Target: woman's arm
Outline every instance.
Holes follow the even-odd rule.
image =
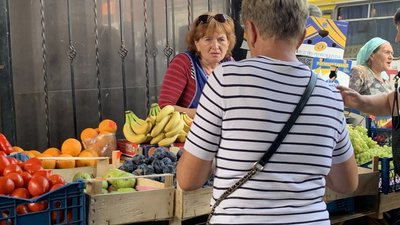
[[[196,113],[196,108],[185,108],[180,106],[174,105],[175,111],[182,112],[188,113],[186,114],[193,119],[194,119],[194,117]]]
[[[180,53],[172,60],[165,73],[163,81],[160,89],[160,93],[158,103],[160,107],[164,107],[166,105],[176,105],[182,94],[187,85],[187,77],[190,77],[191,69],[191,64],[189,59],[184,53]]]
[[[206,161],[201,159],[186,151],[184,151],[177,165],[177,170],[176,174],[179,187],[183,190],[188,191],[195,190],[201,188],[205,184],[209,177],[211,173],[212,169],[212,161]]]
[[[357,165],[353,153],[353,156],[344,162],[339,164],[333,164],[330,172],[326,178],[326,186],[335,191],[341,193],[345,194],[346,193],[351,193],[355,191],[357,189],[358,185],[358,170],[356,165]]]
[[[376,95],[362,95],[355,91],[349,88],[339,85],[337,87],[341,94],[343,98],[344,103],[345,107],[354,108],[362,112],[374,115],[391,115],[392,104],[394,96],[394,91],[389,93],[382,94]]]

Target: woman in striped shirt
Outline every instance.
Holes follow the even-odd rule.
[[[177,172],[177,181],[182,190],[192,190],[202,187],[207,180],[212,170],[212,163],[215,159],[213,191],[211,205],[229,188],[245,175],[264,154],[280,132],[299,101],[311,77],[311,70],[296,59],[296,50],[303,41],[305,33],[305,24],[308,14],[307,0],[243,0],[241,13],[252,57],[238,62],[230,62],[222,64],[216,68],[204,87],[197,112],[184,146],[185,150],[178,163]],[[210,224],[289,224],[330,225],[330,221],[324,200],[325,188],[328,187],[335,191],[343,193],[351,193],[358,187],[358,179],[357,168],[343,111],[344,107],[340,93],[322,79],[318,78],[316,85],[302,112],[277,150],[264,167],[235,191],[220,202],[211,219]]]
[[[162,108],[166,105],[173,105],[176,111],[182,112],[186,112],[190,117],[194,118],[201,92],[208,78],[216,67],[222,62],[232,60],[231,52],[235,44],[235,39],[234,24],[232,19],[226,15],[222,14],[209,13],[201,14],[193,23],[191,29],[186,36],[186,41],[188,45],[188,50],[175,56],[168,68],[165,74],[163,82],[160,90],[160,94],[158,103]]]

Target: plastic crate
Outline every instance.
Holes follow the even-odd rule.
[[[391,146],[392,142],[392,129],[390,128],[380,128],[378,124],[382,122],[383,121],[384,122],[390,119],[391,119],[391,117],[385,116],[376,116],[372,118],[370,117],[372,116],[367,116],[365,117],[366,123],[366,127],[368,131],[368,136],[374,139],[380,145],[386,145]],[[383,136],[378,138],[377,136]]]
[[[355,211],[355,202],[353,197],[348,198],[340,199],[327,203],[327,209],[330,214],[337,214],[350,213],[354,213]]]
[[[74,183],[69,183],[60,188],[42,195],[36,198],[30,199],[15,198],[8,196],[0,196],[0,211],[2,212],[0,216],[0,224],[9,225],[39,225],[37,224],[46,225],[86,225],[86,202],[84,190],[86,184],[82,182],[72,182]],[[17,206],[22,204],[32,203],[46,201],[48,204],[47,209],[37,212],[32,212],[21,215],[17,215],[16,210]]]
[[[381,166],[380,171],[380,182],[379,187],[381,192],[385,194],[391,193],[392,192],[396,192],[400,191],[400,176],[395,173],[393,169],[390,168],[390,164],[393,160],[393,158],[379,158],[379,162]]]

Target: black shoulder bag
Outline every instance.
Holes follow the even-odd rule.
[[[400,71],[395,77],[395,83],[394,88],[395,86],[393,103],[392,110],[392,152],[393,158],[394,170],[396,174],[400,175],[400,125],[398,95],[398,82],[400,74]]]
[[[276,138],[267,151],[259,161],[255,162],[253,166],[249,172],[237,182],[226,190],[216,201],[212,207],[209,215],[206,224],[209,225],[210,220],[215,211],[216,207],[227,197],[231,194],[246,182],[258,171],[262,171],[265,165],[278,148],[283,140],[285,138],[292,126],[295,122],[306,104],[315,86],[317,80],[317,76],[311,71],[311,76],[308,84],[298,104],[283,128]]]

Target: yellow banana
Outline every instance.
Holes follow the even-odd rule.
[[[160,122],[163,118],[169,115],[174,112],[174,107],[171,105],[167,105],[165,106],[164,106],[158,114],[156,120],[156,122]]]
[[[150,135],[153,137],[157,136],[160,133],[164,130],[164,128],[168,122],[170,118],[169,114],[168,116],[166,116],[160,121],[156,123],[156,124],[151,131]]]
[[[180,117],[180,113],[176,111],[175,110],[172,114],[170,119],[166,125],[164,129],[164,130],[166,133],[172,130],[178,125],[180,120],[181,120]]]
[[[150,144],[156,144],[160,141],[165,138],[165,134],[163,133],[161,133],[151,139]]]
[[[144,120],[140,118],[132,111],[130,111],[131,113],[130,112],[131,117],[136,123],[140,125],[144,125],[146,123],[145,120]]]
[[[158,145],[161,146],[169,146],[174,143],[178,136],[178,134],[175,134],[177,135],[167,138],[165,138],[158,142]]]
[[[181,133],[179,133],[177,139],[178,142],[183,143],[187,140],[186,139],[187,134],[183,132]]]
[[[140,144],[146,141],[147,139],[147,135],[143,134],[138,134],[138,135],[133,132],[134,131],[130,132],[129,131],[125,133],[125,127],[129,127],[124,124],[124,125],[123,129],[125,138],[130,142],[137,144]],[[127,130],[129,129],[127,128],[126,128]]]
[[[175,136],[177,134],[181,133],[183,131],[184,125],[185,122],[179,118],[178,123],[178,125],[174,127],[175,128],[170,131],[165,133],[165,136],[169,138],[170,137]]]
[[[187,133],[189,132],[190,128],[190,126],[185,123],[187,122],[184,122],[184,124],[183,131]]]
[[[183,118],[185,122],[188,126],[192,126],[191,125],[193,121],[194,120],[190,117],[189,116],[187,113],[183,112],[182,115],[183,113]]]
[[[146,121],[150,121],[153,127],[155,125],[156,121],[156,116],[150,115],[146,118]]]
[[[129,121],[132,130],[137,134],[147,134],[151,128],[152,127],[150,122],[146,122],[146,121],[142,124],[137,123],[134,119],[132,114],[130,113],[129,112],[128,116],[130,123]]]

